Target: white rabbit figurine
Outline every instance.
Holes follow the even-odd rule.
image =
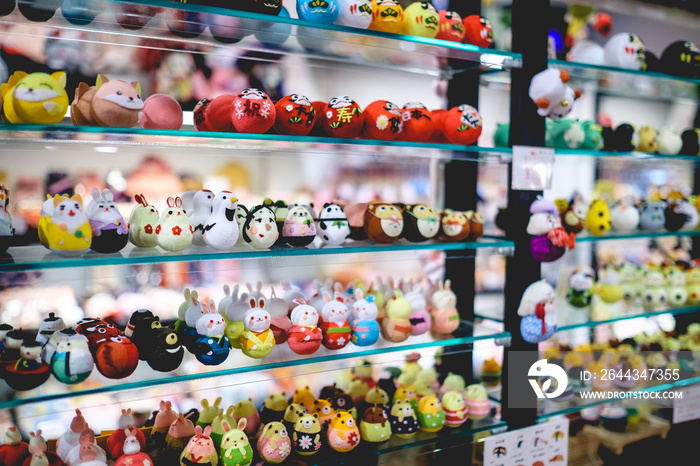
[[[156,232],[158,244],[161,248],[167,251],[174,252],[182,251],[191,245],[193,237],[193,230],[188,217],[185,211],[182,207],[182,202],[179,197],[175,198],[169,197],[167,201],[168,207],[163,213],[156,228]]]
[[[271,327],[270,327],[274,334],[275,340],[278,345],[286,342],[288,333],[291,327],[291,323],[288,314],[288,303],[282,298],[278,298],[273,287],[272,286],[270,298],[266,303],[266,308],[270,314],[271,318]]]
[[[334,350],[340,349],[346,346],[351,340],[352,332],[350,325],[348,322],[349,310],[345,302],[345,298],[344,293],[336,292],[333,300],[329,293],[324,293],[323,297],[326,302],[321,311],[323,322],[320,327],[323,333],[323,344],[326,348]]]
[[[223,311],[227,321],[225,333],[229,339],[230,343],[233,348],[241,348],[240,337],[244,330],[244,320],[245,314],[250,308],[248,302],[248,294],[245,292],[241,293],[240,298],[238,295],[238,287],[235,287],[231,297],[231,301],[225,310],[220,308],[220,312]]]
[[[92,242],[90,248],[96,252],[107,253],[113,253],[122,249],[128,243],[128,230],[127,225],[113,200],[113,195],[111,191],[105,187],[101,194],[97,188],[93,188],[91,192],[92,201],[86,206],[85,211],[89,221],[93,235]]]
[[[216,310],[215,304],[213,300],[210,300],[208,305],[205,303],[200,303],[200,306],[202,313],[196,321],[196,329],[198,334],[216,337],[224,336],[226,324],[225,318],[219,314]]]
[[[432,329],[439,334],[450,334],[456,330],[459,326],[459,315],[456,309],[456,303],[457,299],[456,295],[451,289],[451,280],[445,280],[444,285],[440,282],[438,291],[433,294],[432,299],[433,309],[431,313],[433,321],[432,325]]]
[[[230,342],[228,338],[225,334],[226,326],[226,321],[224,317],[217,312],[214,300],[212,299],[208,303],[203,302],[199,303],[199,316],[191,307],[188,311],[187,319],[195,319],[195,334],[190,327],[185,329],[185,340],[187,343],[187,349],[194,354],[197,360],[206,365],[218,365],[225,361],[230,352]]]
[[[262,358],[268,355],[272,350],[275,345],[274,333],[270,330],[271,320],[270,314],[265,309],[265,301],[264,297],[256,298],[249,294],[248,300],[250,308],[246,313],[244,317],[244,323],[245,329],[241,335],[240,340],[243,353],[252,358]]]
[[[288,308],[288,312],[291,312],[293,308],[297,305],[294,301],[299,299],[303,300],[305,299],[300,289],[294,286],[288,281],[283,281],[281,284],[284,291],[282,298],[287,302]]]
[[[157,246],[157,237],[155,232],[159,219],[159,215],[155,206],[149,204],[143,194],[138,194],[133,197],[138,203],[131,212],[128,228],[129,232],[129,241],[137,247],[146,248],[153,248]]]
[[[375,302],[374,296],[370,295],[365,297],[362,289],[356,287],[355,292],[356,301],[352,305],[352,318],[350,322],[352,333],[352,340],[355,345],[360,346],[369,346],[374,344],[378,340],[380,333],[380,328],[377,321],[378,313],[378,307]]]
[[[218,309],[220,314],[225,315],[225,313],[233,299],[232,296],[232,291],[228,284],[223,285],[224,296],[219,302]],[[233,294],[237,297],[239,288],[239,285],[236,285],[233,290]]]
[[[200,303],[195,295],[190,294],[190,304],[185,313],[185,318],[184,320],[187,326],[191,328],[196,328],[197,321],[202,314],[206,313],[206,309],[205,311],[200,304]]]
[[[411,324],[411,335],[414,336],[421,335],[431,329],[431,316],[427,309],[427,302],[420,284],[413,284],[408,291],[404,294],[404,298],[409,301],[411,308],[411,313],[409,317],[409,320]]]
[[[302,299],[294,301],[297,306],[292,310],[291,317],[292,326],[288,334],[288,344],[291,350],[298,354],[311,354],[318,350],[323,339],[323,335],[318,325],[319,316],[315,307]]]

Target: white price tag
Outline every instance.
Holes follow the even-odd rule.
[[[551,420],[547,422],[497,435],[486,437],[484,447],[484,466],[509,466],[523,464],[530,465],[539,463],[545,466],[565,466],[568,462],[568,442],[569,420],[565,418]]]
[[[682,388],[682,398],[675,398],[673,404],[673,423],[675,424],[697,419],[700,418],[700,383]]]
[[[553,148],[549,148],[522,146],[513,146],[512,177],[511,189],[516,190],[524,190],[539,191],[551,188],[553,168],[555,157]]]

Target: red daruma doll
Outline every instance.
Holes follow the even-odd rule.
[[[334,300],[329,294],[324,292],[323,297],[327,301],[323,307],[321,313],[323,318],[323,322],[320,327],[323,333],[323,344],[327,349],[337,350],[346,346],[352,338],[352,329],[348,322],[349,310],[342,295],[336,291]]]
[[[266,132],[275,124],[276,112],[275,107],[268,95],[262,91],[254,88],[244,89],[232,102],[231,111],[231,118],[233,125],[238,132],[261,134]]]
[[[331,99],[325,107],[324,111],[325,121],[323,126],[327,134],[332,137],[349,138],[354,138],[358,136],[363,129],[364,119],[364,115],[359,105],[348,96],[339,96]]]
[[[469,105],[462,105],[458,107],[454,107],[448,111],[444,117],[443,124],[443,134],[449,142],[455,144],[470,145],[476,143],[482,131],[483,122],[482,118],[477,109]]]

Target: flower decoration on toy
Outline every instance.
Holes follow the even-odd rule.
[[[444,241],[455,242],[460,242],[466,240],[470,232],[470,224],[469,220],[464,212],[456,211],[449,209],[444,209],[441,214],[439,238]]]
[[[11,216],[8,210],[9,204],[9,190],[4,186],[0,184],[0,253],[4,253],[8,248],[10,244],[12,236],[14,235],[14,229]]]
[[[297,13],[300,19],[316,22],[325,23],[333,23],[339,17],[339,7],[338,0],[299,0],[297,3]]]
[[[377,322],[378,308],[375,302],[374,296],[365,296],[361,289],[355,288],[355,301],[352,305],[352,318],[350,322],[352,333],[352,340],[355,345],[360,346],[371,346],[378,340],[380,332],[379,324]]]
[[[343,453],[353,450],[360,443],[360,433],[355,420],[349,412],[340,412],[335,414],[330,422],[327,435],[329,445],[336,451]]]
[[[92,233],[88,217],[84,212],[80,195],[75,194],[71,197],[55,195],[52,199],[48,199],[43,205],[39,227],[39,238],[48,248],[59,255],[68,257],[79,256],[85,253],[89,248],[92,242]]]
[[[312,354],[317,351],[321,344],[323,339],[322,331],[317,327],[319,318],[317,310],[302,299],[293,300],[296,306],[291,313],[291,319],[292,327],[290,328],[287,341],[291,350],[298,354]]]
[[[155,129],[178,130],[182,127],[183,121],[183,111],[178,101],[174,98],[165,94],[153,94],[144,101],[143,112],[140,123],[143,128],[150,129]]]
[[[392,404],[389,417],[389,421],[391,425],[392,434],[400,438],[407,439],[412,437],[416,434],[420,427],[420,425],[413,408],[408,400],[397,400]]]
[[[407,102],[401,109],[403,126],[399,135],[398,139],[402,140],[420,142],[428,142],[435,130],[435,124],[430,111],[422,104],[418,102]]]
[[[431,316],[427,309],[427,301],[420,284],[415,284],[404,296],[406,300],[410,303],[411,308],[411,312],[409,316],[409,321],[411,325],[411,336],[417,336],[426,333],[431,327]]]
[[[404,224],[402,212],[404,209],[396,205],[382,202],[371,202],[367,206],[364,216],[364,230],[366,235],[371,241],[381,244],[390,244],[396,241],[401,235],[403,230]]]
[[[465,29],[462,17],[457,12],[453,11],[442,10],[438,12],[439,18],[439,30],[436,38],[442,40],[452,41],[461,43],[463,41],[465,34]]]
[[[68,97],[65,90],[66,80],[66,73],[62,71],[56,72],[50,75],[45,73],[34,73],[28,74],[20,70],[12,74],[7,82],[0,85],[0,94],[3,112],[3,120],[10,123],[19,124],[38,124],[49,125],[61,123],[68,109]]]
[[[205,243],[212,248],[219,250],[228,250],[233,248],[238,240],[239,234],[239,225],[235,218],[235,214],[238,204],[238,198],[233,195],[230,191],[221,191],[215,196],[212,203],[210,216],[205,221],[202,228],[202,236]]]
[[[411,304],[405,299],[402,290],[396,289],[392,298],[387,301],[386,308],[386,317],[382,320],[380,328],[382,337],[386,340],[391,342],[398,343],[405,341],[411,334],[412,329],[409,319],[411,312]]]
[[[258,453],[263,460],[271,464],[278,464],[284,461],[291,453],[291,440],[285,426],[280,422],[271,422],[266,425],[258,439],[257,446]]]
[[[306,96],[299,94],[292,94],[279,100],[275,105],[276,115],[274,127],[279,134],[286,135],[305,136],[309,134],[314,126],[316,116],[316,112],[310,101]]]
[[[667,46],[660,58],[663,68],[666,72],[674,75],[692,78],[696,78],[700,77],[700,50],[693,42],[687,41],[676,41]]]
[[[372,9],[371,0],[337,0],[339,8],[339,14],[334,23],[340,25],[354,27],[361,29],[367,29],[372,21]]]
[[[248,438],[244,432],[247,422],[245,418],[241,418],[237,423],[235,427],[231,425],[226,420],[222,421],[222,427],[225,433],[221,441],[220,454],[223,466],[246,466],[251,464],[253,459],[253,453]]]
[[[447,140],[453,144],[470,145],[476,143],[482,131],[483,121],[481,116],[477,109],[469,105],[460,105],[447,111],[443,118],[442,131]]]
[[[87,337],[77,333],[73,328],[66,328],[54,333],[42,350],[41,356],[43,362],[49,365],[53,374],[60,382],[68,384],[75,384],[84,381],[90,374],[94,366],[94,362],[93,357],[89,350]],[[6,344],[7,340],[13,332],[10,332],[6,338]]]
[[[463,22],[464,30],[464,37],[462,41],[463,43],[475,45],[482,48],[489,48],[493,42],[493,26],[489,20],[479,15],[471,15],[465,17]]]
[[[433,308],[431,312],[432,325],[431,330],[439,334],[450,334],[457,330],[459,326],[459,315],[456,308],[457,296],[451,289],[451,280],[447,280],[443,283],[439,281],[438,288],[433,294],[431,298]]]
[[[259,414],[251,399],[246,400],[242,400],[234,405],[233,417],[237,422],[244,418],[246,419],[246,427],[243,429],[246,435],[255,435],[257,432],[261,422]]]
[[[591,267],[587,266],[579,266],[570,274],[568,282],[568,290],[566,296],[567,302],[572,306],[578,308],[584,308],[590,306],[592,298],[592,292],[595,279],[595,273]]]
[[[125,438],[123,444],[123,454],[115,461],[115,466],[149,466],[153,464],[152,459],[145,453],[141,451],[144,447],[138,435],[139,434],[144,435],[138,429],[134,428],[124,429]]]
[[[646,69],[645,56],[645,46],[641,39],[635,34],[623,32],[614,35],[604,44],[604,58],[606,66],[638,70],[642,70]]]
[[[331,99],[325,107],[323,113],[323,126],[327,134],[332,137],[347,138],[354,138],[358,136],[363,128],[365,117],[363,112],[359,105],[348,96],[338,96]]]
[[[437,11],[433,5],[427,2],[416,2],[411,4],[404,9],[404,17],[402,33],[409,35],[434,38],[438,35],[440,22],[440,18]]]
[[[575,242],[575,238],[573,233],[567,233],[565,229],[561,226],[561,221],[559,212],[555,204],[538,196],[538,198],[531,204],[530,209],[531,216],[527,226],[526,232],[533,237],[530,242],[532,255],[537,260],[541,262],[549,262],[559,259],[565,252],[567,247],[573,249]]]
[[[280,237],[274,211],[268,207],[263,205],[258,205],[251,209],[244,224],[242,236],[245,242],[255,249],[266,249],[271,247]]]
[[[437,432],[445,425],[445,414],[440,401],[435,395],[429,395],[427,396],[423,396],[418,403],[417,416],[419,420],[421,430],[428,432]]]
[[[402,32],[404,21],[404,12],[402,6],[394,0],[372,0],[372,20],[368,29],[397,34]]]
[[[90,248],[96,252],[107,253],[119,252],[128,242],[128,230],[127,225],[117,207],[114,201],[112,192],[106,187],[101,194],[97,188],[93,188],[91,192],[92,201],[86,206],[85,211],[90,223],[92,234],[92,240]]]
[[[122,80],[110,80],[105,76],[100,74],[97,78],[96,85],[91,87],[81,82],[75,93],[75,97],[71,105],[71,120],[74,125],[87,126],[120,127],[130,128],[138,124],[144,109],[144,103],[140,95],[141,91],[140,85],[137,81],[129,83]]]
[[[152,248],[157,246],[157,237],[155,231],[158,223],[159,215],[157,210],[154,205],[149,204],[143,194],[138,194],[133,197],[138,204],[132,210],[129,220],[128,228],[129,232],[128,236],[131,243],[138,247],[147,248]]]
[[[364,125],[362,131],[362,136],[367,139],[386,140],[393,140],[397,138],[402,131],[404,120],[404,115],[396,104],[386,100],[378,100],[369,104],[363,111],[364,121]]]
[[[570,80],[569,74],[563,70],[547,69],[535,75],[532,79],[529,90],[529,95],[538,108],[538,114],[544,117],[548,117],[554,119],[559,119],[569,114],[573,108],[575,100],[581,95],[580,91],[572,89],[568,84]]]
[[[376,406],[372,406],[365,411],[360,422],[360,430],[362,441],[380,444],[388,440],[391,436],[391,425],[389,421],[388,416],[384,408]]]
[[[252,358],[263,358],[269,354],[275,345],[274,334],[270,329],[271,321],[270,315],[265,309],[265,300],[262,296],[257,300],[251,297],[249,300],[249,308],[244,317],[244,325],[245,329],[240,336],[240,342],[243,353]]]
[[[282,392],[281,394],[272,394],[265,399],[263,406],[260,411],[260,418],[262,423],[265,424],[276,421],[282,422],[284,414],[289,404],[286,397],[286,393]]]
[[[585,227],[591,235],[598,236],[605,234],[610,230],[612,221],[609,207],[607,201],[604,199],[596,199],[590,205],[587,213]]]
[[[107,440],[107,453],[110,458],[116,459],[123,455],[129,453],[123,448],[127,446],[125,442],[130,435],[134,437],[139,444],[139,448],[136,452],[143,450],[146,446],[146,441],[143,432],[137,429],[133,429],[135,422],[131,409],[122,409],[122,414],[119,419],[118,424],[119,428],[110,434]]]
[[[42,344],[34,340],[22,340],[19,350],[19,357],[14,364],[10,362],[9,364],[5,365],[2,375],[9,386],[13,389],[19,391],[30,390],[37,387],[46,382],[51,374],[50,366],[40,359],[42,348]]]
[[[404,225],[402,231],[402,236],[412,242],[422,242],[436,237],[440,228],[440,218],[434,209],[424,204],[410,204],[405,206],[402,213]]]
[[[167,201],[168,208],[162,213],[155,231],[156,232],[158,245],[164,250],[172,252],[177,252],[185,249],[191,245],[193,237],[193,230],[186,212],[182,207],[182,201],[180,197],[175,198],[169,197]]]
[[[342,207],[337,204],[332,204],[326,203],[320,211],[318,217],[317,236],[320,237],[324,244],[335,246],[343,244],[350,237],[350,226]]]
[[[470,419],[480,420],[486,417],[490,411],[490,406],[487,392],[484,386],[480,384],[473,384],[466,387],[465,396],[465,400]]]
[[[520,327],[521,335],[526,342],[534,344],[548,339],[556,332],[557,326],[556,316],[554,306],[556,299],[556,294],[550,285],[546,281],[542,280],[533,283],[525,290],[519,307],[517,312],[522,318]],[[469,406],[470,417],[478,419],[475,414]],[[467,399],[469,402],[469,397],[467,394]]]
[[[324,292],[323,296],[326,302],[321,311],[323,321],[320,326],[323,336],[323,346],[329,349],[334,350],[342,349],[350,342],[352,333],[351,327],[348,322],[349,310],[342,295],[336,292],[333,299],[330,294]]]
[[[468,417],[468,408],[462,392],[454,391],[449,391],[442,396],[442,404],[445,415],[445,426],[454,428],[459,427],[464,424]]]
[[[211,437],[212,427],[207,425],[204,429],[199,424],[195,428],[195,435],[189,440],[180,457],[180,466],[205,465],[217,466],[219,457],[213,441]]]
[[[293,425],[292,441],[292,445],[295,452],[303,456],[310,456],[319,451],[322,445],[321,434],[322,428],[317,415],[303,413],[296,421]]]
[[[267,94],[260,90],[253,88],[245,89],[233,99],[230,111],[231,119],[236,130],[242,133],[252,133],[261,134],[265,133],[274,125],[276,116],[275,106]],[[208,107],[211,108],[214,102]]]
[[[282,233],[284,241],[292,246],[299,247],[304,247],[310,245],[316,237],[316,226],[313,214],[309,208],[303,205],[295,204],[290,205],[284,222]]]

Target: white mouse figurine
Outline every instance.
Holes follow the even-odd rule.
[[[167,201],[168,208],[163,213],[156,228],[156,232],[158,244],[161,248],[167,251],[174,252],[182,251],[191,245],[193,237],[193,230],[186,212],[182,207],[182,202],[179,197],[175,198],[169,197]]]
[[[218,250],[231,250],[238,240],[239,234],[239,227],[235,218],[235,214],[238,203],[238,198],[233,195],[230,191],[222,191],[215,196],[212,208],[212,213],[206,221],[203,234],[204,240],[208,246]]]
[[[192,200],[192,211],[189,216],[190,222],[193,228],[193,237],[192,244],[196,246],[206,246],[206,243],[203,237],[204,227],[208,218],[212,215],[212,207],[214,199],[214,194],[211,190],[202,189],[195,193]]]
[[[581,96],[580,91],[575,90],[568,85],[570,78],[569,73],[563,70],[547,69],[539,73],[532,78],[529,89],[529,95],[538,108],[538,113],[540,116],[547,117],[554,119],[559,119],[569,114],[573,108],[575,99]]]
[[[157,237],[155,232],[159,218],[158,212],[154,205],[149,204],[143,194],[138,194],[133,197],[138,204],[134,208],[131,213],[128,226],[129,234],[129,241],[137,247],[146,248],[152,248],[157,246]]]

